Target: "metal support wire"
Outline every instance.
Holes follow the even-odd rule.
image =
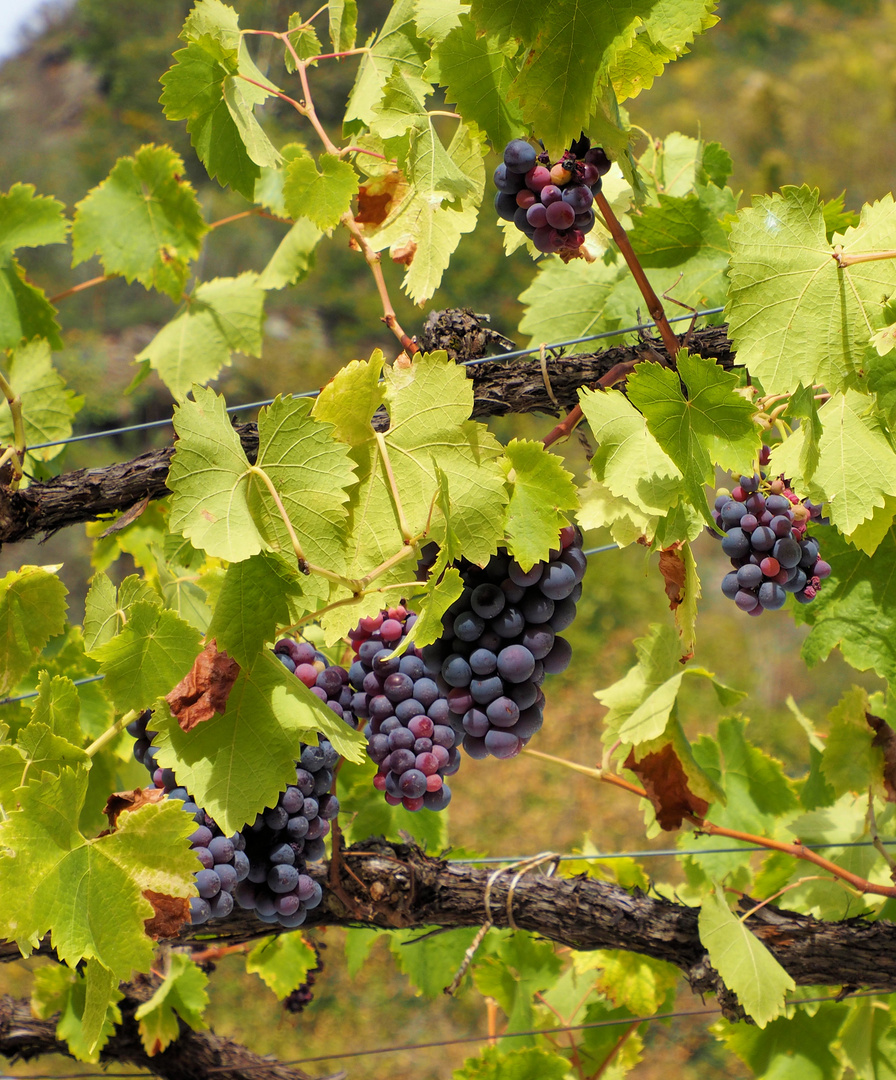
[[[463,366],[472,366],[484,362],[510,360],[538,353],[543,349],[548,350],[564,348],[569,346],[638,332],[656,325],[652,320],[642,324],[545,345],[540,345],[508,353],[498,354],[480,359],[465,361]],[[31,451],[45,448],[164,427],[172,424],[171,417],[161,420],[153,421],[64,438],[28,446]],[[232,414],[246,410],[269,406],[274,399],[258,401],[227,407],[225,412]],[[723,312],[724,307],[717,307],[667,319],[670,323],[687,319],[693,319]],[[320,390],[311,390],[288,395],[294,398],[316,397]]]

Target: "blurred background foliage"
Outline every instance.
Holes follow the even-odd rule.
[[[723,143],[735,159],[731,186],[749,197],[794,182],[818,186],[826,199],[846,191],[846,206],[853,209],[890,191],[896,158],[896,3],[885,0],[721,0],[719,23],[629,107],[631,123],[660,139],[675,130]],[[72,206],[107,175],[116,159],[149,142],[170,143],[181,155],[210,222],[246,209],[242,199],[210,182],[193,154],[183,125],[167,123],[158,104],[158,77],[168,68],[189,3],[184,0],[79,0],[45,9],[43,24],[19,52],[0,66],[0,190],[22,180]],[[212,982],[212,1024],[259,1050],[292,1058],[395,1041],[411,1042],[485,1031],[485,1005],[478,997],[420,1003],[380,946],[356,980],[344,972],[340,931],[316,935],[327,946],[313,1004],[298,1017],[282,1012],[232,957]],[[455,783],[449,831],[453,842],[485,854],[525,854],[544,849],[572,851],[589,837],[605,851],[674,845],[668,834],[645,840],[641,809],[591,780],[532,757],[508,761],[467,762]],[[340,234],[319,246],[316,271],[300,285],[268,296],[264,362],[237,361],[217,383],[231,404],[318,387],[343,365],[380,347],[394,354],[373,283],[362,261]],[[739,616],[717,590],[725,561],[708,537],[699,539],[696,552],[705,586],[698,629],[698,660],[732,685],[750,691],[751,736],[798,776],[806,770],[807,742],[785,703],[789,694],[817,724],[851,681],[876,689],[876,680],[848,671],[836,655],[809,672],[798,658],[803,632],[785,615],[753,621]],[[652,622],[670,618],[655,560],[639,548],[595,556],[572,637],[575,662],[549,686],[547,719],[537,749],[592,764],[601,756],[599,716],[591,692],[618,679],[634,660],[633,642]],[[65,347],[55,360],[73,389],[87,397],[77,430],[87,432],[171,416],[171,398],[153,375],[128,395],[135,356],[174,312],[167,298],[115,280],[59,299]],[[490,314],[495,328],[513,338],[521,311],[517,298],[532,278],[535,266],[522,252],[506,260],[488,207],[475,231],[463,238],[439,292],[426,310],[415,309],[399,290],[400,268],[385,267],[399,320],[413,334],[431,308],[464,306]],[[685,1079],[725,1072],[732,1080],[747,1073],[707,1035],[704,1019],[651,1025],[638,1077],[651,1080],[677,1068]],[[196,272],[204,279],[263,268],[285,229],[276,223],[253,217],[213,231]],[[91,550],[84,531],[70,530],[45,542],[21,544],[0,553],[0,574],[24,562],[63,562],[75,622],[80,620]],[[108,464],[170,441],[170,428],[74,444],[56,462],[59,469]],[[53,297],[101,273],[97,260],[72,270],[68,248],[23,253],[29,276]],[[311,74],[316,107],[325,125],[336,134],[356,62],[326,63]],[[294,6],[284,0],[237,0],[242,26],[283,29]],[[415,1053],[415,1080],[443,1080],[475,1047]],[[289,107],[275,100],[266,107],[266,127],[275,142],[312,138]],[[714,730],[719,706],[708,688],[693,693],[683,718],[690,734]],[[354,1080],[411,1072],[407,1057],[360,1059],[349,1066]],[[512,417],[494,423],[499,438],[544,436],[554,419]],[[361,0],[359,41],[383,21],[388,0]],[[279,49],[261,37],[254,53],[259,66],[281,80]],[[681,882],[678,864],[664,857],[646,865],[652,881]],[[0,973],[0,990],[26,992],[27,972],[11,965]],[[586,449],[574,441],[566,450],[581,479],[587,464]],[[136,766],[121,782],[142,783]],[[123,556],[118,576],[134,570]],[[62,1059],[50,1069],[71,1071]],[[681,1006],[696,1006],[686,991]]]

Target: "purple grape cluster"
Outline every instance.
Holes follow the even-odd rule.
[[[553,165],[545,152],[538,153],[526,140],[513,139],[505,149],[503,161],[494,172],[494,183],[498,190],[495,200],[495,210],[502,219],[510,221],[531,240],[537,250],[546,254],[556,253],[566,260],[579,256],[586,235],[594,227],[595,217],[592,206],[594,197],[601,189],[603,176],[612,164],[602,148],[591,149],[588,138],[583,136]]]
[[[587,563],[579,530],[572,525],[561,530],[558,547],[549,558],[526,571],[502,549],[482,568],[464,562],[459,567],[464,583],[463,593],[443,617],[443,637],[422,649],[422,659],[431,680],[446,690],[448,711],[445,722],[455,730],[466,753],[475,758],[515,756],[542,725],[544,696],[540,686],[546,674],[563,672],[571,659],[571,645],[558,634],[573,622]]]
[[[357,690],[352,706],[356,714],[367,721],[364,731],[368,739],[368,754],[379,768],[373,783],[391,806],[400,804],[412,812],[420,809],[443,810],[451,800],[451,791],[444,779],[457,771],[460,763],[456,732],[448,722],[450,710],[446,695],[448,688],[428,674],[420,652],[412,643],[402,648],[404,635],[412,628],[417,616],[402,605],[363,620],[350,636],[356,656],[348,674],[351,684]]]
[[[760,470],[752,476],[741,476],[738,484],[730,491],[721,488],[715,500],[712,519],[727,533],[720,542],[734,569],[723,578],[721,588],[724,595],[733,600],[739,609],[753,616],[761,615],[763,611],[781,609],[789,592],[801,603],[810,603],[815,597],[823,580],[831,574],[831,566],[819,557],[820,546],[816,538],[806,534],[809,520],[821,521],[821,507],[798,499],[782,476],[768,481]]]
[[[155,787],[165,790],[169,798],[179,799],[198,826],[189,839],[202,867],[195,875],[198,897],[190,898],[191,921],[194,926],[230,915],[235,901],[243,909],[254,910],[260,920],[293,928],[305,922],[307,911],[321,904],[322,888],[306,872],[308,863],[325,857],[324,838],[339,810],[338,798],[330,791],[339,754],[326,739],[320,738],[318,747],[301,744],[295,782],[280,794],[276,806],[267,808],[236,834],[226,838],[212,818],[178,785],[173,770],[158,768],[155,763],[156,748],[150,742],[156,733],[147,729],[151,712],[147,710],[127,727],[135,739],[134,756],[150,771]],[[315,685],[310,688],[337,714],[353,725],[355,721],[347,705],[351,698],[347,673],[306,644],[284,639],[275,646],[276,654],[288,669],[295,670],[307,685],[312,673]]]

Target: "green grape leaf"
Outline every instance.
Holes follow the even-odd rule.
[[[315,950],[299,931],[263,938],[246,957],[246,972],[252,974],[257,974],[265,984],[281,1001],[305,982],[309,973],[317,967],[318,959]]]
[[[115,637],[92,650],[91,656],[100,662],[100,670],[104,677],[104,690],[119,712],[148,707],[155,699],[168,693],[190,670],[201,647],[199,632],[170,610],[160,608],[157,604],[142,600],[134,603],[129,612],[127,624]]]
[[[168,957],[168,970],[164,979],[151,997],[139,1005],[134,1014],[144,1049],[150,1057],[162,1052],[179,1037],[181,1030],[181,1021],[193,1030],[206,1030],[207,1026],[201,1017],[208,1003],[206,988],[208,977],[195,962],[182,953],[171,952]]]
[[[822,1080],[841,1075],[842,1066],[833,1053],[832,1044],[853,1003],[823,1002],[811,1013],[801,1008],[768,1024],[764,1029],[746,1024],[728,1025],[721,1035],[728,1049],[744,1061],[753,1075],[769,1077],[773,1075],[779,1080]]]
[[[52,197],[36,196],[34,185],[17,183],[6,193],[0,193],[0,264],[8,263],[13,252],[22,247],[34,247],[65,242],[68,234],[68,223],[64,216],[65,205]]]
[[[644,416],[635,409],[625,395],[616,390],[595,391],[583,387],[578,394],[583,413],[590,426],[598,448],[591,462],[592,474],[597,481],[605,485],[614,496],[628,501],[648,515],[664,515],[677,503],[682,492],[682,474],[649,431]]]
[[[313,27],[305,24],[300,13],[294,12],[289,16],[288,25],[289,33],[288,40],[293,49],[285,48],[284,62],[286,69],[289,73],[293,73],[297,70],[293,52],[301,61],[307,61],[318,55],[323,51],[317,33]]]
[[[22,774],[19,783],[32,776],[41,776],[49,773],[58,774],[61,769],[67,766],[74,767],[81,766],[90,768],[90,760],[84,750],[67,739],[57,734],[45,723],[32,720],[19,734],[17,743],[23,754],[28,767]]]
[[[194,401],[186,400],[175,409],[174,424],[178,439],[166,484],[173,493],[169,526],[172,532],[180,533],[209,555],[231,561],[239,561],[261,552],[265,546],[249,508],[247,477],[249,464],[237,435],[226,413],[224,399],[208,388],[195,388]]]
[[[383,94],[385,84],[397,63],[413,88],[415,96],[421,100],[433,91],[431,85],[424,77],[424,69],[430,54],[428,46],[417,34],[415,17],[414,0],[396,0],[381,29],[368,44],[368,51],[362,58],[345,113],[345,123],[350,131],[355,132],[360,126],[356,121],[369,127],[374,119],[374,111]]]
[[[306,398],[278,398],[270,405],[261,410],[258,421],[259,443],[256,468],[263,470],[276,489],[306,558],[313,564],[325,566],[333,572],[340,573],[344,565],[341,551],[347,524],[349,492],[354,482],[354,465],[345,446],[333,438],[333,427],[312,415],[312,402]],[[266,484],[254,473],[249,479],[249,506],[256,524],[268,544],[293,556],[292,543],[281,515],[275,508]]]
[[[334,51],[339,52],[354,48],[356,36],[357,13],[357,0],[329,0],[328,6],[329,34],[332,45]]]
[[[194,383],[205,383],[218,375],[222,367],[229,365],[233,351],[257,358],[261,357],[264,293],[254,272],[245,272],[237,277],[216,279],[198,284],[178,314],[160,330],[149,344],[135,359],[156,370],[177,401],[183,400]]]
[[[698,918],[700,939],[709,954],[712,965],[718,972],[728,989],[734,992],[747,1013],[759,1028],[763,1028],[783,1011],[786,993],[797,985],[762,943],[728,907],[720,886],[716,886],[713,892],[704,898]]]
[[[660,1010],[668,994],[678,986],[679,971],[669,963],[649,957],[619,950],[599,950],[595,953],[576,954],[587,961],[589,971],[593,965],[599,973],[597,988],[617,1006],[625,1007],[634,1015],[652,1015]]]
[[[288,216],[283,199],[283,189],[286,165],[297,158],[307,156],[308,152],[303,142],[290,142],[281,147],[281,160],[276,167],[262,169],[260,178],[256,186],[255,195],[255,202],[267,208],[276,216],[285,218]]]
[[[196,9],[185,26],[185,34],[196,39],[173,55],[176,62],[160,79],[164,88],[161,100],[166,117],[173,121],[186,120],[192,143],[209,176],[252,200],[261,165],[270,166],[279,162],[279,155],[270,143],[253,114],[253,107],[269,97],[269,92],[245,80],[250,79],[270,85],[249,58],[235,25],[214,30],[195,17]],[[208,6],[212,0],[203,0]]]
[[[61,676],[51,676],[48,671],[42,670],[38,676],[37,695],[31,713],[31,723],[41,723],[50,731],[78,747],[83,742],[83,733],[79,722],[80,702],[77,689],[69,677]]]
[[[5,365],[5,374],[14,391],[22,400],[26,446],[31,447],[43,443],[67,439],[71,435],[73,418],[82,406],[84,400],[65,388],[65,382],[53,367],[50,342],[45,339],[38,339],[18,346]],[[15,441],[11,413],[5,408],[0,411],[0,444],[11,445]],[[28,450],[28,456],[39,461],[50,461],[65,449],[63,444]]]
[[[55,320],[55,308],[49,303],[43,290],[33,285],[27,280],[25,271],[14,257],[6,266],[0,265],[0,348],[15,348],[25,339],[45,337],[54,348],[62,348],[62,340],[59,333],[59,326]]]
[[[817,412],[823,426],[817,448],[817,464],[810,478],[801,475],[801,465],[807,452],[802,429],[778,447],[772,458],[772,468],[778,472],[785,469],[788,477],[805,480],[809,494],[827,504],[826,511],[832,523],[848,537],[873,515],[875,508],[883,508],[888,497],[896,496],[896,454],[878,420],[867,412],[868,398],[854,391],[834,394]]]
[[[442,619],[449,608],[463,593],[463,581],[458,570],[452,566],[442,572],[439,563],[445,561],[440,558],[431,572],[425,588],[410,597],[417,618],[410,632],[403,640],[407,643],[413,642],[421,647],[439,640],[444,631]]]
[[[100,1052],[121,1021],[121,1013],[116,1004],[123,997],[110,971],[94,960],[85,962],[83,974],[59,964],[35,970],[31,1001],[32,1011],[37,1018],[46,1020],[59,1013],[55,1035],[65,1042],[72,1056],[81,1061],[95,1063],[99,1061]]]
[[[314,415],[337,424],[337,437],[350,436],[352,457],[358,463],[358,485],[352,494],[352,530],[347,543],[347,574],[361,578],[403,549],[404,542],[383,456],[388,457],[407,528],[412,536],[422,536],[440,491],[442,475],[450,493],[451,526],[464,553],[471,561],[484,564],[503,538],[503,521],[499,512],[508,499],[500,462],[501,448],[483,425],[468,420],[472,407],[472,386],[462,367],[446,360],[444,352],[415,357],[409,366],[394,365],[385,371],[385,404],[390,416],[390,428],[378,439],[369,424],[379,393],[372,391],[371,380],[381,369],[382,358],[376,355],[368,365],[353,365],[323,389],[314,407]],[[378,581],[407,581],[408,567],[400,564]],[[445,531],[439,514],[434,514],[430,536],[439,541]],[[350,387],[358,386],[358,404],[349,406]],[[351,416],[343,415],[351,407]]]
[[[288,285],[295,284],[304,279],[313,268],[315,263],[315,249],[323,234],[312,222],[305,218],[300,218],[285,235],[258,278],[258,288],[265,290],[280,289]]]
[[[219,43],[223,49],[230,51],[238,49],[240,37],[239,33],[238,16],[234,8],[218,0],[197,0],[186,19],[180,35],[183,40],[194,41],[208,37]]]
[[[850,1002],[850,1013],[840,1029],[837,1042],[840,1054],[857,1077],[867,1077],[876,1080],[892,1080],[896,1075],[896,1041],[894,1037],[892,1013],[890,1008],[881,1007],[882,1003],[874,998]]]
[[[736,211],[736,200],[730,189],[720,190],[709,185],[683,196],[671,196],[660,192],[657,206],[646,205],[635,220],[628,237],[644,268],[680,267],[685,276],[680,291],[677,287],[673,297],[680,299],[679,292],[693,295],[692,277],[698,273],[706,275],[707,281],[702,283],[706,289],[714,278],[723,278],[729,256],[728,233],[720,220]]]
[[[209,639],[216,639],[218,650],[225,651],[241,665],[247,665],[267,642],[272,641],[276,626],[289,624],[289,600],[303,594],[295,572],[285,561],[274,555],[263,553],[229,566],[225,574],[207,633]]]
[[[84,650],[90,656],[93,650],[114,638],[126,626],[128,607],[139,601],[160,604],[158,596],[146,581],[133,575],[125,579],[118,590],[104,572],[95,573],[85,601],[84,632]]]
[[[464,962],[465,954],[477,932],[471,928],[450,929],[446,932],[432,933],[428,936],[425,928],[416,928],[412,930],[398,930],[389,934],[389,945],[397,966],[421,995],[431,1001],[440,998]]]
[[[802,420],[799,430],[802,440],[799,462],[799,474],[805,482],[811,481],[817,468],[819,459],[819,445],[823,432],[823,428],[813,388],[799,386],[787,404],[787,413],[789,417],[796,417]]]
[[[66,604],[64,599],[68,592],[52,568],[25,565],[17,571],[10,571],[0,581],[0,693],[7,694],[28,670],[50,639],[64,631]]]
[[[648,636],[634,640],[637,663],[620,679],[609,687],[595,691],[594,695],[600,703],[608,709],[604,722],[613,740],[620,725],[626,722],[642,702],[667,681],[680,667],[680,643],[673,628],[665,624],[655,624],[650,627]]]
[[[860,386],[866,364],[873,371],[875,351],[869,344],[871,333],[883,325],[884,313],[879,299],[896,291],[896,267],[891,260],[863,262],[840,268],[833,258],[833,246],[849,254],[893,247],[896,207],[891,196],[863,209],[860,225],[835,238],[832,246],[827,240],[824,216],[817,189],[785,187],[781,194],[757,197],[752,207],[742,210],[731,232],[730,298],[727,313],[730,335],[739,359],[760,382],[767,393],[790,392],[800,383],[807,387],[822,382],[830,392]]]
[[[332,228],[349,209],[351,200],[358,193],[358,177],[352,165],[330,154],[320,154],[320,172],[311,154],[293,158],[286,166],[283,190],[284,201],[288,214],[295,218],[305,217],[322,229]]]
[[[566,512],[578,509],[578,499],[572,475],[561,465],[560,460],[540,443],[514,439],[506,446],[504,466],[511,488],[505,516],[505,534],[508,550],[526,571],[545,558],[552,547],[556,548],[560,529],[568,523]]]
[[[439,42],[460,24],[461,20],[468,12],[467,0],[415,0],[415,19],[418,36],[426,41]]]
[[[372,782],[377,767],[368,758],[359,763],[342,762],[338,779],[340,801],[353,809],[349,821],[340,821],[346,843],[350,844],[378,835],[395,840],[408,836],[423,849],[432,852],[443,851],[447,845],[448,835],[447,826],[448,812],[410,812],[400,805],[392,806],[386,803],[382,793],[374,788]]]
[[[889,682],[896,683],[896,530],[891,528],[872,557],[855,549],[832,528],[821,533],[822,556],[832,567],[832,577],[824,582],[812,604],[793,606],[796,621],[808,623],[811,629],[801,649],[801,656],[810,666],[827,657],[833,648],[838,647],[846,661],[858,670],[872,669]]]
[[[300,741],[314,741],[315,732],[323,734],[344,757],[358,762],[364,755],[365,738],[346,725],[280,663],[271,652],[259,652],[251,665],[242,667],[228,697],[226,711],[188,732],[182,731],[165,706],[156,710],[152,724],[160,733],[154,741],[159,747],[158,761],[162,767],[176,768],[178,778],[227,835],[238,830],[266,807],[276,805],[278,795],[295,777],[295,761],[300,755]]]
[[[517,70],[512,58],[516,50],[515,44],[501,43],[493,37],[477,35],[475,27],[467,15],[462,15],[458,25],[437,43],[425,71],[426,78],[444,87],[446,101],[455,104],[467,122],[472,122],[485,132],[494,147],[501,148],[526,128],[519,107],[509,96],[510,85]],[[441,0],[435,0],[438,7],[442,7]]]
[[[485,1048],[480,1056],[466,1059],[462,1068],[454,1070],[451,1080],[564,1080],[569,1074],[569,1062],[564,1056],[534,1047],[524,1047],[507,1051],[495,1046]]]
[[[0,848],[15,854],[0,855],[0,888],[5,898],[0,917],[0,934],[16,942],[26,956],[49,931],[54,951],[70,967],[85,959],[95,959],[120,980],[130,977],[132,970],[148,971],[153,957],[152,941],[144,932],[142,922],[153,916],[153,908],[142,894],[147,888],[170,896],[186,897],[194,893],[192,877],[197,862],[185,838],[196,825],[173,804],[149,804],[120,816],[116,831],[93,839],[84,838],[75,825],[87,791],[87,771],[65,769],[58,777],[47,776],[18,790],[20,808],[0,824]]]
[[[480,133],[469,125],[459,123],[446,151],[432,126],[431,120],[427,120],[425,129],[416,129],[412,136],[406,164],[412,182],[406,194],[390,211],[384,222],[368,235],[372,248],[379,251],[389,246],[392,257],[408,267],[402,283],[404,290],[415,303],[423,304],[434,294],[462,235],[474,230],[485,181],[482,140]],[[456,200],[455,195],[461,187],[468,193]],[[451,162],[451,172],[446,171],[445,162]],[[454,200],[445,204],[446,198]]]
[[[129,283],[137,279],[146,289],[155,288],[179,302],[186,285],[190,264],[199,254],[202,236],[207,230],[196,194],[184,177],[185,168],[181,157],[168,147],[145,145],[134,156],[120,158],[107,178],[76,205],[72,233],[74,266],[98,254],[106,274],[121,274]]]
[[[753,455],[759,444],[759,429],[753,420],[754,405],[736,392],[737,377],[719,367],[714,360],[680,353],[677,359],[678,374],[655,363],[639,363],[627,384],[629,398],[645,417],[648,429],[682,473],[689,501],[710,519],[704,486],[713,480],[712,462],[706,442],[712,438],[740,448],[739,463],[743,472],[751,469]],[[679,375],[687,387],[687,399],[682,392]]]
[[[855,686],[844,693],[837,705],[829,714],[830,728],[821,762],[822,775],[836,798],[848,792],[863,792],[873,785],[880,788],[884,765],[883,752],[879,745],[874,745],[875,732],[867,722],[868,699],[865,690]]]
[[[696,35],[704,32],[720,20],[712,13],[716,5],[715,0],[668,0],[653,5],[649,12],[642,16],[636,37],[629,47],[620,51],[610,69],[610,78],[619,101],[635,96],[651,86],[655,77],[663,72],[665,65],[688,52],[687,46],[692,43]]]

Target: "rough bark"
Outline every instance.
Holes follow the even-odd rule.
[[[126,996],[120,1003],[123,1020],[101,1053],[101,1062],[105,1065],[116,1063],[140,1067],[168,1080],[191,1080],[212,1075],[219,1080],[308,1080],[310,1074],[282,1065],[270,1057],[257,1055],[240,1044],[209,1032],[195,1032],[184,1026],[177,1040],[166,1051],[151,1057],[146,1054],[140,1039],[134,1013],[142,998],[125,985]],[[28,1001],[2,996],[0,1000],[0,1056],[26,1061],[48,1054],[68,1055],[67,1046],[56,1038],[56,1018],[38,1020],[32,1015]],[[327,1079],[335,1080],[342,1074]]]
[[[16,492],[0,486],[0,545],[54,533],[60,529],[93,520],[110,513],[127,510],[144,500],[164,497],[168,492],[166,480],[174,447],[144,453],[133,460],[103,468],[76,470]],[[576,405],[578,387],[596,385],[599,378],[623,360],[667,358],[661,342],[646,340],[636,345],[571,356],[548,356],[543,368],[540,360],[491,360],[474,363],[466,369],[474,385],[474,417],[479,419],[511,413],[545,412],[553,416]],[[735,359],[723,325],[696,331],[689,346],[693,352],[716,358],[723,367],[730,367]],[[235,425],[250,463],[255,461],[258,445],[257,426],[252,423]],[[389,419],[383,411],[375,417],[375,427],[384,431]]]
[[[744,1015],[735,995],[725,986],[698,939],[698,908],[584,876],[564,878],[537,873],[517,874],[515,867],[493,870],[428,856],[413,846],[372,839],[347,850],[336,874],[328,863],[310,869],[325,888],[323,905],[311,912],[305,926],[363,926],[387,929],[477,927],[488,920],[497,927],[517,927],[578,950],[621,949],[668,962],[679,968],[695,994],[715,994],[723,1016],[738,1021]],[[831,923],[768,905],[753,913],[745,923],[800,986],[829,986],[846,993],[860,989],[896,993],[896,923],[858,918]],[[134,1009],[153,989],[138,982],[124,986],[123,1023],[103,1053],[102,1062],[131,1062],[172,1080],[203,1077],[209,1068],[226,1070],[217,1074],[232,1080],[296,1080],[304,1075],[212,1034],[184,1030],[175,1047],[150,1059],[144,1052],[133,1017]],[[27,1058],[46,1053],[66,1053],[65,1046],[55,1039],[55,1022],[34,1020],[26,1003],[0,998],[0,1055]],[[218,944],[234,944],[279,931],[238,909],[226,920],[196,928],[186,927],[172,943],[186,945],[199,933],[207,949],[210,931]],[[20,954],[12,943],[0,943],[0,960],[13,960]],[[743,900],[742,911],[752,910],[753,901]],[[53,955],[46,940],[39,951]]]

